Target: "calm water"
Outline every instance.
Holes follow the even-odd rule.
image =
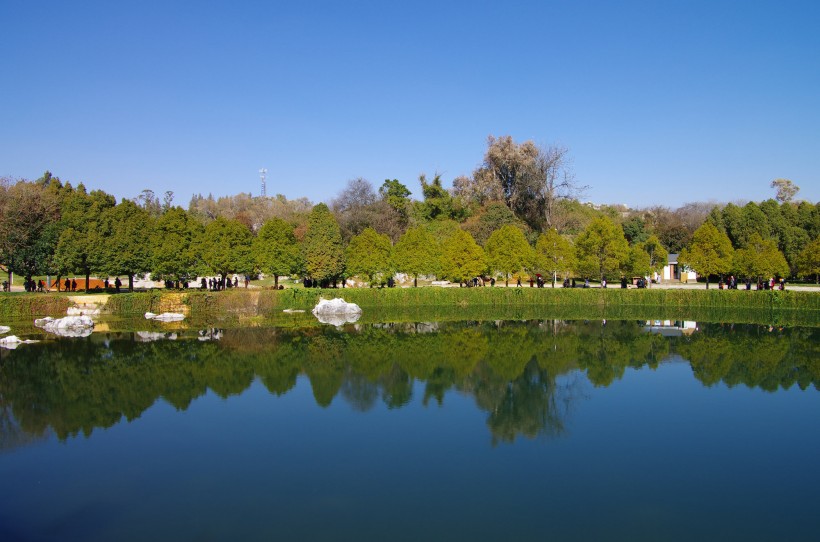
[[[533,321],[378,325],[293,329],[205,330],[163,335],[95,334],[91,338],[43,342],[0,353],[0,540],[413,540],[816,540],[820,485],[820,330],[809,328],[776,329],[749,325],[693,325],[648,329],[645,322]]]

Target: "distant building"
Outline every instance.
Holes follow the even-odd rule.
[[[668,257],[667,265],[662,269],[662,280],[665,281],[695,282],[697,279],[697,274],[684,265],[678,263],[678,253],[670,253]]]

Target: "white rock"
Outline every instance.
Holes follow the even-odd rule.
[[[0,334],[4,334],[10,331],[12,329],[9,327],[0,325]]]
[[[362,311],[360,307],[353,303],[348,303],[339,297],[331,300],[326,300],[321,298],[314,308],[312,312],[321,323],[331,324],[337,326],[355,322],[360,318]]]
[[[168,313],[156,314],[149,312],[145,313],[145,318],[148,319],[166,322],[179,321],[184,320],[185,315],[181,313]]]
[[[84,315],[79,316],[67,316],[63,318],[57,319],[49,317],[35,320],[35,326],[42,328],[46,331],[60,336],[69,337],[85,337],[90,335],[93,331],[94,323],[90,316]]]

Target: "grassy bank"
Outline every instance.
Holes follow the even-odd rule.
[[[53,295],[25,293],[4,293],[0,295],[0,318],[5,319],[18,319],[39,317],[45,315],[64,314],[70,305],[69,297],[62,295]]]
[[[179,292],[157,291],[111,295],[104,308],[105,313],[122,316],[137,315],[147,312],[183,311],[195,318],[228,316],[233,317],[278,317],[283,309],[311,309],[321,298],[341,297],[364,308],[367,321],[371,316],[389,321],[392,315],[408,318],[452,320],[456,319],[615,318],[680,319],[708,321],[763,322],[816,325],[820,318],[820,294],[813,292],[783,291],[636,289],[595,289],[525,288],[448,288],[344,289],[231,290],[222,292]],[[39,316],[64,314],[70,303],[66,296],[50,294],[13,294],[0,296],[0,318],[21,319]]]

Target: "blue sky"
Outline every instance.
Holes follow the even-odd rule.
[[[186,207],[193,193],[221,195],[260,191],[258,168],[268,168],[268,193],[328,202],[352,179],[364,176],[377,187],[387,178],[397,178],[419,196],[418,174],[440,172],[447,185],[458,175],[470,174],[482,161],[488,134],[569,147],[577,181],[590,186],[585,198],[595,202],[677,206],[690,201],[761,200],[772,196],[771,179],[788,177],[801,187],[799,197],[816,202],[820,193],[820,1],[746,1],[336,2],[26,2],[0,0],[0,176],[35,179],[48,169],[65,180],[108,191],[119,198],[136,196],[144,189],[175,191],[175,202]]]

